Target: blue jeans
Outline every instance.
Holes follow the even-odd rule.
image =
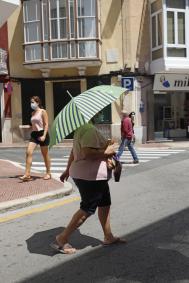
[[[138,160],[138,158],[135,150],[133,146],[133,144],[131,140],[126,138],[122,138],[121,141],[118,151],[118,153],[116,155],[118,159],[119,159],[121,155],[122,155],[125,148],[127,146],[133,158],[133,160],[136,160],[134,161]]]

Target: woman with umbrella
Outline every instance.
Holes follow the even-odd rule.
[[[69,244],[69,240],[70,236],[79,226],[83,224],[88,217],[94,214],[98,207],[98,217],[103,230],[104,236],[103,246],[108,246],[117,243],[121,243],[126,242],[114,236],[111,230],[110,221],[110,213],[111,199],[108,182],[111,174],[107,166],[108,161],[115,153],[114,145],[109,143],[90,121],[99,112],[106,106],[116,100],[120,95],[126,91],[126,89],[114,86],[105,86],[98,86],[86,91],[74,98],[71,95],[71,100],[57,116],[53,124],[51,134],[51,146],[66,137],[70,132],[74,131],[73,149],[72,149],[65,172],[61,175],[60,180],[63,182],[68,179],[69,175],[73,179],[79,191],[81,198],[80,208],[73,216],[67,227],[65,228],[63,232],[56,236],[55,242],[51,244],[52,248],[59,252],[69,254],[75,253],[76,249]]]
[[[72,177],[79,191],[81,198],[80,208],[73,216],[68,225],[62,233],[56,236],[56,241],[50,246],[59,252],[69,254],[74,253],[77,251],[68,243],[71,233],[84,223],[87,218],[95,213],[95,212],[98,207],[98,217],[103,230],[104,236],[103,246],[108,246],[117,243],[121,243],[126,242],[112,234],[110,223],[110,211],[111,199],[108,182],[109,178],[110,178],[106,163],[107,159],[115,154],[114,145],[111,144],[107,146],[107,141],[95,127],[92,123],[88,123],[76,130],[74,135],[73,148],[70,155],[66,171],[60,177],[61,181],[67,180],[70,175]]]

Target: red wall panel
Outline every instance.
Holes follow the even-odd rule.
[[[8,34],[7,27],[7,23],[6,23],[1,27],[0,28],[0,48],[1,48],[8,51]]]

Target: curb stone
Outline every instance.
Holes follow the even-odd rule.
[[[67,182],[65,182],[63,188],[53,191],[31,196],[19,199],[8,201],[1,203],[0,204],[0,213],[5,213],[5,212],[14,210],[19,209],[44,202],[46,202],[51,199],[58,199],[71,194],[73,190],[73,187],[71,183]]]

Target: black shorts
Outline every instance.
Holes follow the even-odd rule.
[[[110,206],[111,204],[111,199],[108,182],[107,180],[103,180],[91,181],[73,178],[74,181],[79,190],[81,197],[80,209],[84,210],[87,214],[91,215],[95,213],[97,207],[101,207]]]
[[[48,146],[50,142],[50,138],[48,133],[47,132],[46,137],[44,141],[40,141],[39,138],[39,137],[43,136],[44,132],[44,130],[40,130],[42,131],[32,131],[31,134],[30,142],[32,142],[40,145],[41,146]]]

